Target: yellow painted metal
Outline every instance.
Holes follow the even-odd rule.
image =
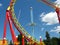
[[[3,40],[0,40],[0,45],[4,45],[8,45],[8,41],[6,39],[4,44],[3,44]]]
[[[14,9],[14,5],[16,1],[16,0],[11,1],[14,2],[13,6],[12,7],[8,7],[8,10],[11,9],[10,11],[12,12],[12,18],[15,24],[20,30],[24,35],[25,36],[29,38],[29,35],[31,37],[29,33],[24,29],[18,21],[15,14]],[[32,37],[33,41],[38,42],[39,42],[39,41],[35,39]]]
[[[41,43],[40,41],[40,45],[44,45],[46,44],[42,41]]]
[[[6,9],[9,10],[10,10],[10,6]]]
[[[14,42],[14,45],[19,45],[21,43],[17,42]]]

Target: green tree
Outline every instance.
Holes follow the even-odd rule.
[[[52,45],[50,40],[50,36],[47,30],[46,33],[46,45]]]
[[[58,45],[60,45],[60,37],[58,40]]]
[[[22,35],[18,35],[18,40],[20,44],[18,45],[22,45]]]
[[[49,40],[50,40],[50,36],[47,30],[46,33],[46,39]]]
[[[25,38],[25,45],[27,45],[27,40]]]
[[[22,45],[22,35],[18,35],[18,41],[21,43],[18,45]],[[27,45],[27,41],[28,40],[24,39],[25,45]]]
[[[52,45],[58,45],[58,38],[54,37],[51,39]]]
[[[60,38],[54,37],[50,38],[50,36],[47,30],[46,33],[46,40],[44,40],[44,43],[47,45],[59,45],[60,43]]]
[[[13,45],[13,44],[12,40],[11,40],[9,45]]]

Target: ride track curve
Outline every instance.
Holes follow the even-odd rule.
[[[20,34],[24,35],[25,38],[29,41],[33,41],[35,43],[39,43],[39,41],[31,36],[21,25],[18,21],[14,12],[14,6],[16,2],[16,0],[11,0],[10,3],[10,4],[7,9],[10,13],[10,17],[12,22]]]

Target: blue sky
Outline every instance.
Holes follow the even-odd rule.
[[[41,2],[39,2],[36,0],[17,0],[14,8],[15,10],[16,17],[18,18],[19,14],[19,10],[21,10],[20,16],[19,19],[19,24],[20,22],[23,27],[24,28],[25,28],[28,33],[32,36],[32,27],[27,24],[31,23],[30,18],[30,7],[34,8],[33,9],[33,13],[34,21],[36,24],[36,26],[34,28],[35,32],[34,30],[34,37],[39,40],[39,36],[42,36],[42,39],[45,39],[45,32],[48,31],[51,37],[59,37],[59,33],[58,33],[60,30],[59,31],[60,27],[60,23],[59,25],[57,18],[57,15],[54,9],[51,7]],[[2,39],[3,35],[4,26],[4,22],[5,18],[6,10],[9,5],[10,0],[4,1],[6,0],[0,0],[0,39]],[[9,25],[7,25],[7,34],[6,38],[9,40],[10,39],[11,41],[11,36],[10,32]],[[19,34],[17,30],[16,32],[16,29],[13,25],[15,33],[17,36]],[[60,3],[59,0],[54,0],[51,2],[54,2],[59,4]],[[50,15],[51,15],[51,16],[50,17]],[[47,19],[48,19],[48,20],[47,21]]]

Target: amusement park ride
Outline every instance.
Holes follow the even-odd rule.
[[[12,40],[14,44],[14,45],[18,45],[19,43],[16,36],[14,32],[14,30],[12,26],[13,23],[14,25],[19,33],[20,33],[21,36],[22,34],[22,45],[26,45],[24,43],[24,37],[30,44],[30,45],[34,44],[32,45],[42,45],[44,44],[39,44],[39,41],[32,37],[21,25],[18,21],[15,15],[14,10],[14,5],[16,1],[17,0],[11,0],[10,3],[10,4],[7,9],[6,12],[6,16],[4,24],[4,30],[3,37],[3,41],[2,45],[6,45],[8,44],[5,44],[6,38],[6,32],[7,24],[9,23],[11,35],[12,35]],[[41,1],[54,8],[56,11],[58,18],[60,24],[60,8],[57,6],[56,6],[47,0],[41,0]],[[35,26],[35,22],[34,24],[33,20],[32,7],[30,7],[31,11],[31,24],[30,25],[34,27]],[[42,43],[41,37],[40,40]]]
[[[14,44],[14,45],[18,45],[19,43],[16,36],[14,32],[14,30],[12,26],[13,23],[14,25],[20,34],[21,36],[22,34],[22,45],[24,45],[24,37],[29,43],[30,41],[30,45],[32,45],[32,43],[35,45],[39,43],[40,42],[31,36],[30,35],[20,24],[17,19],[14,12],[14,5],[16,1],[17,0],[11,0],[10,3],[10,4],[7,9],[6,12],[6,18],[4,24],[4,29],[3,40],[3,44],[1,45],[5,45],[6,37],[6,33],[7,23],[9,23],[11,35],[12,35],[12,40]]]
[[[30,7],[31,15],[31,23],[28,25],[32,27],[32,34],[33,32],[32,36],[34,37],[34,26],[36,25],[33,20],[33,9],[34,8]]]

